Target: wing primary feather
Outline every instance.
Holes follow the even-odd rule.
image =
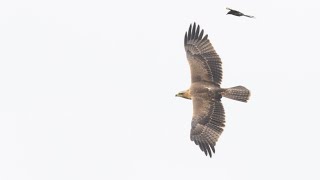
[[[191,34],[192,24],[190,24],[188,32],[188,40],[192,39],[191,38]]]
[[[200,34],[198,38],[200,40],[201,40],[204,32],[204,30],[201,30]]]
[[[191,39],[194,40],[195,38],[195,31],[196,25],[195,22],[192,28],[192,30]]]
[[[206,40],[208,37],[207,33],[202,40]]]
[[[205,143],[201,142],[202,146],[203,146],[203,150],[206,156],[207,156],[208,153],[207,150]]]
[[[194,142],[197,146],[198,145],[198,141],[194,140]]]
[[[213,144],[209,143],[211,144],[209,144],[213,152],[214,153],[215,153],[215,149]]]
[[[188,38],[187,35],[187,31],[185,34],[184,43],[186,46]]]
[[[198,25],[196,30],[195,39],[199,40],[198,39],[199,35],[200,26]]]
[[[203,146],[201,142],[197,142],[200,144],[198,144],[201,150],[204,151],[204,150]]]
[[[205,145],[210,157],[212,157],[212,155],[210,147],[208,143],[205,143]]]

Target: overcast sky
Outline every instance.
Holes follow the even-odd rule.
[[[251,180],[290,179],[320,179],[319,110],[320,91],[319,80],[320,75],[319,68],[320,17],[319,2],[314,0],[298,1],[282,0],[255,1],[243,0],[173,1],[165,0],[154,2],[145,0],[109,1],[96,0],[90,1],[63,0],[47,1],[25,0],[0,1],[0,180],[58,180],[148,179],[208,179],[227,180],[236,179]],[[189,139],[192,113],[192,102],[173,96],[179,91],[187,89],[190,84],[190,72],[183,45],[184,34],[192,22],[197,22],[205,31],[223,62],[223,87],[242,85],[251,90],[252,96],[247,104],[223,98],[226,115],[226,127],[216,146],[216,154],[210,159]],[[226,15],[226,6],[257,17],[254,19]]]

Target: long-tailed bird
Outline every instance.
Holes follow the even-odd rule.
[[[240,12],[239,11],[228,8],[225,8],[230,11],[228,12],[227,15],[230,14],[237,16],[245,16],[250,18],[254,18],[254,16],[247,15]]]
[[[200,27],[195,24],[190,25],[188,32],[186,32],[184,40],[184,45],[191,72],[191,85],[189,89],[178,93],[176,96],[192,100],[193,104],[193,114],[191,126],[191,132],[190,136],[191,140],[195,142],[206,155],[212,156],[212,152],[215,153],[215,146],[218,139],[223,131],[223,127],[225,126],[225,114],[223,106],[221,102],[221,98],[224,97],[239,101],[245,102],[249,99],[250,91],[246,88],[242,86],[237,86],[229,88],[221,88],[220,85],[222,78],[222,73],[221,60],[209,40],[207,35],[203,36],[204,32],[202,29],[200,32]]]

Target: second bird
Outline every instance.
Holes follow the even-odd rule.
[[[237,16],[245,16],[250,18],[254,18],[254,16],[247,15],[240,12],[239,11],[228,8],[225,8],[230,11],[228,12],[227,15],[230,14]]]

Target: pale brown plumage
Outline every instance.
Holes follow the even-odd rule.
[[[250,93],[244,86],[238,86],[231,88],[220,88],[222,77],[222,73],[221,60],[208,39],[208,35],[203,36],[204,31],[200,29],[199,24],[197,27],[195,23],[191,25],[185,35],[184,44],[191,72],[191,85],[189,89],[181,92],[176,95],[187,99],[192,99],[193,105],[193,111],[192,124],[190,136],[191,140],[195,142],[206,155],[212,156],[212,152],[215,153],[215,146],[222,132],[225,125],[225,112],[221,100],[222,96],[236,100],[245,102],[248,100]]]

